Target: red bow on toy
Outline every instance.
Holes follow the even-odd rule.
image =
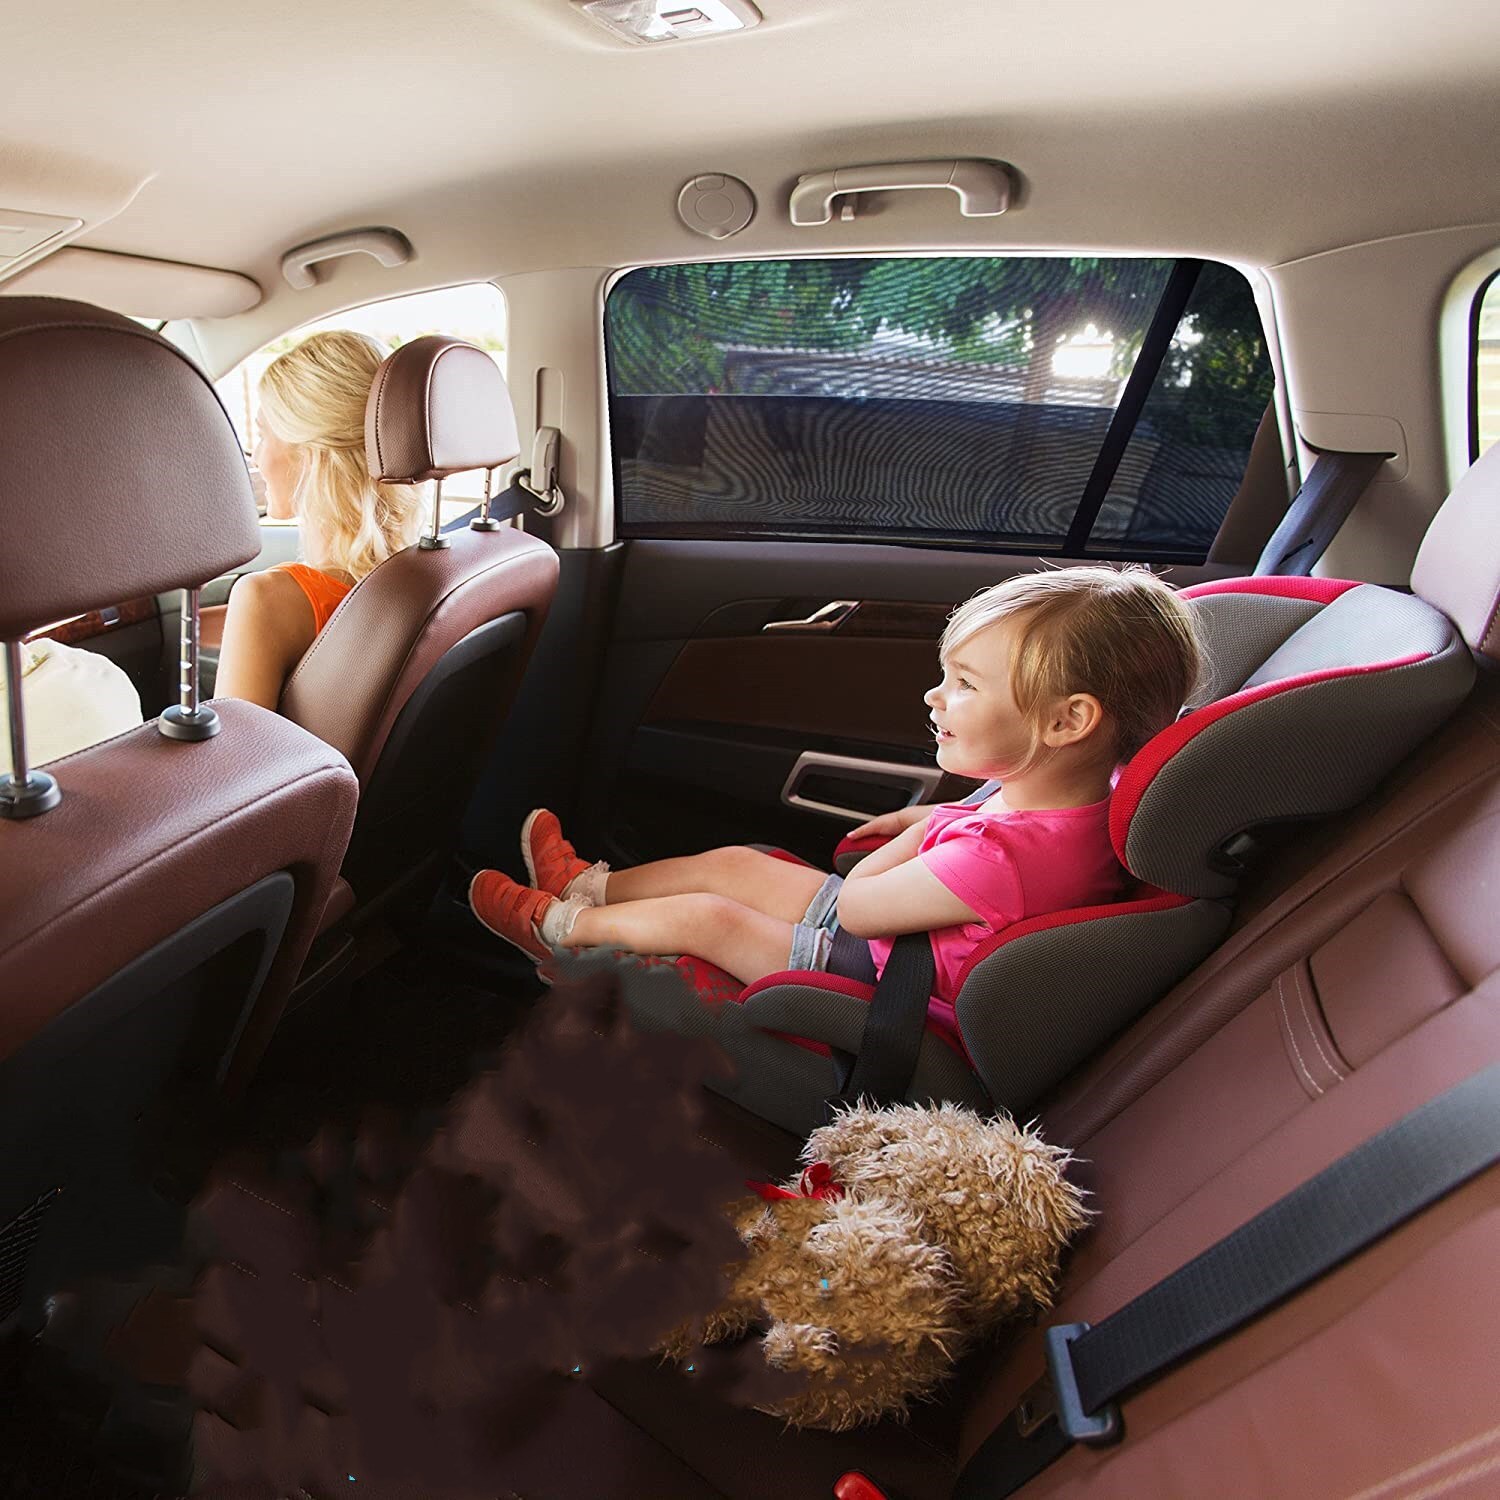
[[[844,1188],[833,1179],[831,1168],[827,1163],[818,1162],[802,1171],[797,1191],[787,1190],[769,1182],[745,1181],[747,1186],[768,1202],[806,1198],[826,1200],[837,1200],[843,1196]]]

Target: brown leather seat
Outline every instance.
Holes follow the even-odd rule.
[[[442,547],[412,546],[379,566],[346,597],[287,682],[279,710],[347,755],[361,783],[360,807],[342,873],[354,895],[348,921],[357,925],[379,911],[418,915],[437,885],[486,754],[514,698],[557,586],[558,558],[548,545],[510,526],[491,530],[463,529],[444,537]],[[398,349],[380,368],[367,406],[366,449],[372,475],[391,482],[438,481],[459,471],[504,465],[519,453],[515,419],[503,378],[488,354],[457,339],[428,335]]]
[[[357,785],[342,755],[295,725],[249,704],[225,701],[217,707],[219,732],[201,741],[165,737],[155,721],[51,764],[61,802],[26,818],[0,818],[0,1323],[99,1252],[146,1253],[127,1231],[147,1224],[156,1145],[140,1122],[173,1123],[161,1103],[170,1084],[202,1092],[226,1078],[242,1084],[264,1048],[319,924],[352,824]],[[43,298],[3,298],[0,311],[0,521],[10,542],[0,553],[0,639],[12,642],[44,624],[114,601],[199,584],[254,557],[260,546],[254,504],[239,442],[206,376],[170,344],[129,319],[79,303]]]
[[[1219,951],[1054,1099],[1042,1118],[1049,1136],[1076,1149],[1101,1217],[1078,1247],[1050,1322],[1098,1321],[1383,1127],[1500,1058],[1500,670],[1500,447],[1466,474],[1430,528],[1413,572],[1413,589],[1452,618],[1480,662],[1480,679],[1461,713],[1354,814],[1309,838],[1247,893],[1237,928]],[[1226,1492],[1257,1496],[1494,1494],[1500,1461],[1493,1374],[1500,1323],[1490,1285],[1500,1257],[1500,1171],[1493,1168],[1214,1350],[1189,1362],[1124,1406],[1127,1441],[1116,1450],[1074,1450],[1019,1493],[1025,1496],[1084,1494],[1104,1500]],[[971,1452],[1041,1369],[1040,1336],[1029,1333],[994,1366],[968,1418],[962,1451]]]

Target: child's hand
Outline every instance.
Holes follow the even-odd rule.
[[[901,809],[880,815],[851,830],[845,837],[853,839],[871,837],[895,838],[918,821],[925,822],[930,815],[932,809],[926,805]]]

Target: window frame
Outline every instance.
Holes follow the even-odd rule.
[[[1483,296],[1500,273],[1500,246],[1495,246],[1468,260],[1450,281],[1440,312],[1438,332],[1440,385],[1444,442],[1447,464],[1447,486],[1450,491],[1478,457],[1478,376],[1477,343],[1478,322]]]
[[[1037,544],[989,540],[975,533],[925,530],[919,533],[872,527],[855,532],[788,523],[742,529],[730,521],[628,523],[622,515],[621,456],[614,429],[613,351],[608,314],[608,301],[622,280],[635,272],[669,266],[804,260],[937,260],[941,259],[1030,260],[1072,259],[1088,252],[1081,249],[1014,249],[988,254],[956,248],[913,251],[811,252],[801,255],[726,256],[715,259],[646,262],[617,269],[602,285],[599,307],[603,413],[611,479],[613,536],[620,541],[666,540],[871,544],[1016,556],[1061,557],[1197,566],[1205,563],[1213,548],[1173,548],[1162,543],[1140,548],[1114,541],[1090,549],[1088,537],[1077,553],[1067,551],[1068,531],[1059,541]],[[1217,266],[1241,276],[1263,342],[1273,384],[1268,408],[1284,438],[1284,389],[1276,332],[1266,324],[1266,306],[1255,278],[1238,262],[1164,251],[1109,255],[1114,260],[1159,260],[1171,263],[1168,277],[1148,324],[1155,321],[1171,296],[1174,283],[1185,265]],[[1116,451],[1104,484],[1105,497],[1138,425],[1146,399],[1155,388],[1160,369],[1158,364]],[[1124,391],[1111,416],[1110,432],[1127,398]],[[1093,471],[1079,495],[1077,517],[1094,477]],[[1110,445],[1109,433],[1095,456],[1096,469]],[[1097,506],[1090,522],[1090,535],[1100,516]],[[1181,321],[1181,309],[1171,328],[1173,333]]]
[[[1471,299],[1468,342],[1469,386],[1468,413],[1468,456],[1470,465],[1481,457],[1480,409],[1480,325],[1485,301],[1490,289],[1500,281],[1500,265],[1496,265],[1478,284]]]

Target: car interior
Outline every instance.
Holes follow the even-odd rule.
[[[289,1151],[387,1110],[425,1142],[477,1071],[549,1004],[548,977],[480,927],[465,896],[479,869],[525,874],[516,839],[530,809],[552,808],[582,855],[621,867],[736,844],[841,872],[878,844],[847,835],[871,817],[975,791],[937,766],[926,706],[945,620],[978,589],[1038,569],[1145,564],[1189,599],[1209,660],[1184,713],[1119,769],[1110,832],[1130,883],[1120,902],[1024,920],[985,938],[953,1002],[960,1039],[890,1023],[901,987],[791,970],[745,985],[691,954],[619,966],[646,1026],[714,1040],[733,1064],[705,1081],[702,1130],[754,1180],[787,1173],[830,1106],[862,1096],[1008,1114],[1067,1150],[1094,1217],[1066,1254],[1053,1306],[986,1341],[909,1420],[799,1431],[649,1357],[584,1371],[536,1423],[548,1477],[484,1491],[349,1472],[347,1494],[934,1500],[1475,1496],[1500,1494],[1499,1324],[1484,1291],[1500,1253],[1500,179],[1500,9],[1470,4],[1268,4],[1230,15],[1166,0],[1021,11],[972,0],[475,0],[135,10],[68,0],[6,18],[0,129],[0,615],[9,729],[0,779],[0,1496],[332,1495],[334,1490],[196,1486],[213,1443],[255,1429],[226,1397],[163,1462],[176,1376],[82,1389],[55,1359],[73,1290],[115,1284],[96,1342],[108,1356],[152,1275],[182,1252],[186,1208],[216,1163]],[[260,374],[314,328],[368,328],[390,349],[368,399],[364,452],[375,480],[425,486],[423,536],[358,581],[295,668],[274,711],[214,693],[216,614],[242,578],[299,556],[297,524],[271,516],[251,460]],[[134,689],[140,719],[50,744],[70,661]]]

